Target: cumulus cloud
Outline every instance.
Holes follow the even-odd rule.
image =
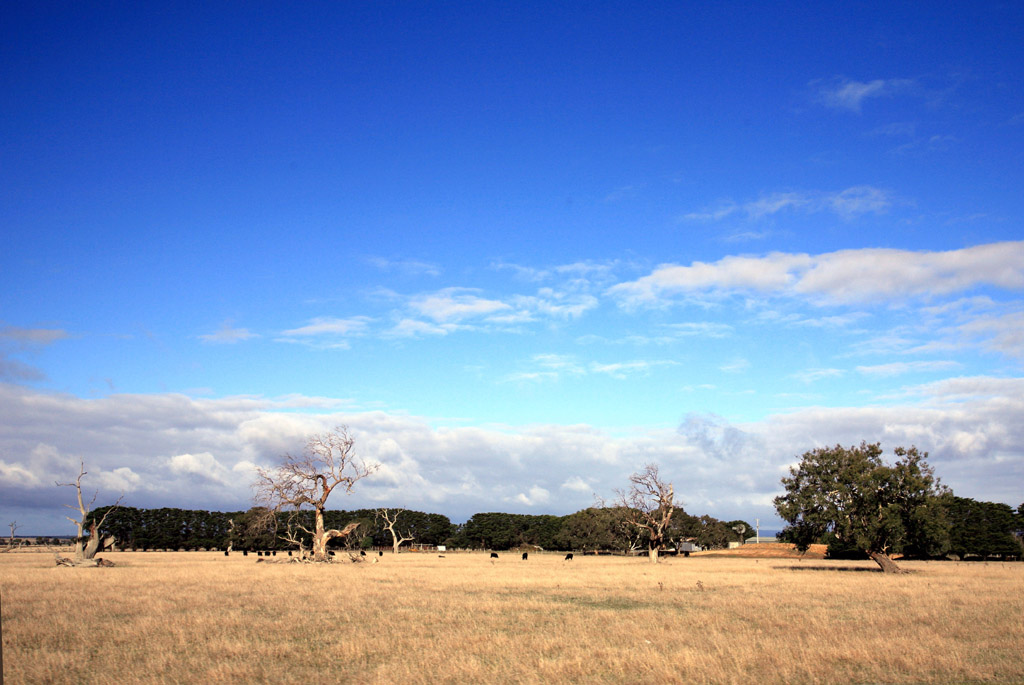
[[[578,476],[573,476],[561,484],[560,488],[573,491],[586,493],[593,492],[592,486],[584,479]]]
[[[226,468],[209,452],[204,452],[197,454],[184,453],[170,457],[168,461],[168,466],[172,473],[182,475],[194,475],[217,483],[230,484],[231,472]]]
[[[124,491],[127,506],[238,510],[250,507],[253,468],[274,465],[283,453],[301,450],[308,436],[343,423],[351,427],[359,456],[381,465],[380,475],[363,480],[351,495],[331,500],[334,508],[353,508],[391,505],[444,513],[459,521],[478,511],[494,511],[496,501],[509,511],[564,514],[593,505],[593,495],[608,496],[646,463],[658,463],[691,513],[710,513],[720,518],[774,518],[770,503],[786,470],[804,451],[819,446],[881,440],[885,448],[914,444],[930,453],[938,474],[960,494],[974,498],[1017,503],[1019,476],[1024,466],[1024,378],[967,377],[907,388],[904,397],[879,407],[807,407],[771,415],[760,421],[736,423],[708,414],[688,414],[676,430],[653,428],[614,433],[587,425],[439,426],[421,417],[381,412],[287,412],[257,398],[192,399],[178,395],[132,395],[90,400],[0,384],[0,497],[6,516],[38,523],[41,532],[60,532],[64,526],[62,500],[52,483],[73,478],[82,459],[87,467],[86,487],[100,489],[98,504],[110,503]]]
[[[550,494],[548,490],[538,486],[529,487],[528,493],[518,493],[512,500],[528,507],[535,507],[546,504],[550,501]]]

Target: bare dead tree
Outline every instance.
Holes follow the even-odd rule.
[[[89,514],[98,495],[98,489],[94,494],[87,507],[83,499],[81,481],[87,473],[82,460],[80,471],[74,483],[56,483],[57,486],[75,487],[77,495],[77,508],[71,504],[64,507],[79,511],[80,518],[65,517],[78,528],[75,543],[75,560],[93,559],[100,547],[101,543],[99,531],[109,514],[119,506],[124,497],[123,493],[98,521],[94,520],[89,521],[89,533],[87,539],[85,535],[85,529]]]
[[[256,503],[264,505],[275,515],[282,511],[289,511],[288,527],[283,538],[295,544],[300,544],[301,531],[311,536],[314,561],[328,561],[327,545],[333,538],[346,538],[359,524],[351,523],[342,530],[332,529],[326,531],[324,523],[324,510],[331,493],[340,488],[350,494],[355,483],[376,471],[378,467],[364,462],[353,455],[354,441],[345,426],[338,426],[333,432],[311,435],[301,456],[283,455],[281,465],[272,470],[258,469],[258,480],[254,483]],[[313,511],[314,523],[312,530],[303,524],[301,511]]]
[[[393,546],[393,553],[399,554],[399,548],[402,543],[414,540],[413,536],[404,534],[395,530],[399,515],[406,510],[403,508],[392,510],[385,508],[381,508],[376,511],[377,518],[383,519],[386,528],[389,532],[392,538]]]
[[[647,464],[643,470],[630,476],[630,487],[627,491],[616,490],[616,503],[622,510],[625,524],[634,529],[645,533],[648,541],[649,557],[652,563],[657,563],[659,550],[663,547],[671,520],[676,506],[673,485],[661,479],[657,464]]]
[[[16,521],[9,522],[10,533],[10,537],[6,548],[0,551],[8,552],[14,549],[18,545],[15,536],[16,530],[20,527]]]

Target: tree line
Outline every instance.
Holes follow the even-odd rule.
[[[453,524],[446,515],[401,509],[389,510],[397,513],[395,529],[409,539],[406,544],[443,545],[456,549],[507,551],[520,548],[588,552],[628,552],[647,547],[647,538],[626,524],[625,512],[618,506],[594,506],[564,516],[489,512],[473,514],[464,524]],[[102,537],[112,536],[120,547],[132,549],[192,549],[285,550],[297,548],[277,533],[287,525],[286,514],[277,514],[278,532],[271,526],[252,525],[266,514],[259,506],[246,511],[225,512],[171,508],[146,509],[122,506],[101,507],[90,512],[89,522],[107,517],[99,531]],[[1005,504],[979,501],[950,495],[943,502],[950,530],[938,549],[908,545],[900,550],[904,556],[929,557],[950,553],[959,557],[1014,557],[1022,554],[1019,532],[1024,530],[1024,503],[1017,511]],[[721,549],[752,535],[755,529],[743,520],[722,521],[708,515],[691,515],[677,508],[666,532],[666,548],[679,549],[685,541],[703,549]],[[393,541],[378,508],[350,510],[324,510],[325,525],[341,528],[355,521],[360,524],[347,542],[334,544],[367,549],[392,546]],[[813,541],[828,544],[830,558],[863,557],[865,552],[826,533]],[[302,541],[308,549],[312,545],[311,536]]]
[[[645,539],[624,524],[623,511],[617,507],[592,507],[567,515],[533,515],[496,512],[476,513],[463,524],[453,524],[446,515],[402,509],[323,510],[324,525],[331,528],[343,528],[352,523],[360,524],[344,539],[331,543],[332,547],[372,548],[392,546],[394,541],[382,512],[387,510],[393,514],[395,531],[410,544],[466,549],[503,551],[520,548],[586,551],[629,551],[644,547]],[[145,509],[121,505],[100,507],[91,511],[87,523],[105,518],[98,532],[102,538],[113,537],[123,549],[201,549],[280,550],[312,547],[312,535],[297,536],[298,544],[290,541],[285,533],[292,514],[281,512],[268,519],[266,508],[254,507],[246,511],[227,512],[170,508]],[[692,516],[678,510],[668,536],[672,543],[688,541],[707,549],[727,547],[729,543],[741,540],[753,528],[741,521],[722,522],[708,515]],[[315,512],[304,510],[297,514],[302,523],[311,524]]]

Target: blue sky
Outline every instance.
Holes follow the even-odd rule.
[[[866,3],[814,9],[791,5],[402,3],[206,6],[50,4],[4,7],[0,48],[0,231],[0,514],[35,532],[62,532],[64,493],[51,484],[74,476],[83,459],[103,500],[122,494],[131,505],[246,509],[253,468],[302,447],[303,436],[344,422],[381,474],[334,507],[401,505],[463,518],[479,510],[567,514],[607,496],[647,462],[658,462],[691,513],[774,521],[770,502],[789,463],[813,446],[865,440],[926,448],[940,477],[963,496],[1020,504],[1024,441],[1024,192],[1024,9],[1013,3],[955,3],[929,7]]]

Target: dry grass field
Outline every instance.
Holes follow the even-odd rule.
[[[487,554],[385,554],[378,563],[316,565],[256,563],[256,557],[213,553],[113,553],[117,568],[56,568],[51,553],[0,554],[4,670],[7,683],[189,683],[292,682],[439,683],[517,682],[652,683],[915,683],[1024,682],[1024,564],[905,562],[912,574],[888,577],[874,571],[871,563],[724,556],[676,558],[655,566],[642,559],[580,556],[570,563],[555,555],[532,554],[526,563],[509,553],[492,563]]]

